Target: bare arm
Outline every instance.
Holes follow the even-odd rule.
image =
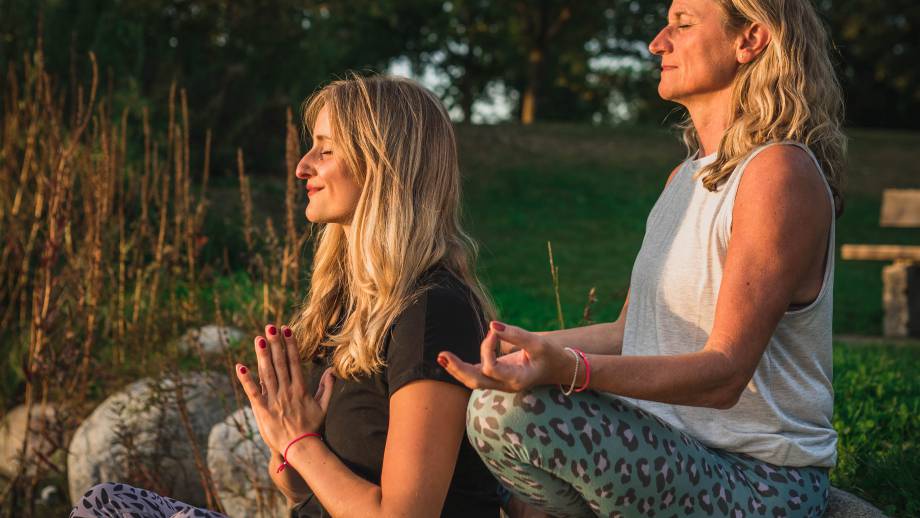
[[[310,490],[306,483],[296,470],[290,467],[278,474],[277,471],[282,462],[282,458],[280,453],[274,450],[270,450],[270,458],[268,466],[268,472],[271,479],[277,488],[285,495],[289,507],[293,506],[309,498],[311,494]]]
[[[706,344],[697,352],[665,356],[619,356],[588,354],[592,369],[590,388],[630,397],[675,404],[727,408],[735,404],[750,380],[779,321],[791,303],[813,300],[819,292],[821,271],[826,250],[831,211],[830,200],[810,158],[800,150],[786,146],[777,146],[766,150],[751,161],[739,187],[733,211],[732,233],[714,315],[714,324]],[[441,354],[449,360],[447,370],[468,386],[516,391],[543,384],[570,383],[575,361],[561,350],[562,345],[577,345],[517,328],[494,324],[483,344],[481,365],[468,365],[448,353]],[[488,343],[499,339],[519,345],[523,351],[496,359]],[[576,385],[583,384],[584,371],[580,369]]]
[[[587,353],[602,355],[621,355],[625,325],[625,318],[629,300],[628,293],[617,321],[562,330],[541,332],[537,333],[548,338],[553,343],[562,344],[578,348]],[[511,344],[502,343],[502,351],[508,351],[512,350]]]
[[[814,300],[821,287],[816,281],[814,264],[823,264],[831,211],[830,200],[810,158],[798,149],[778,146],[764,151],[750,163],[740,184],[733,211],[732,233],[715,312],[713,328],[704,347],[699,352],[670,356],[636,357],[592,357],[592,387],[626,396],[669,403],[726,408],[735,404],[752,376],[777,325],[791,302]],[[811,293],[802,293],[802,286],[810,286]]]
[[[469,392],[464,388],[442,382],[423,380],[410,383],[390,397],[390,417],[380,486],[373,484],[354,474],[319,440],[302,440],[292,446],[287,460],[302,476],[322,505],[332,516],[343,517],[438,517],[441,511],[453,473],[463,434],[466,408]]]

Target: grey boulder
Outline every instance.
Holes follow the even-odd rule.
[[[270,452],[267,446],[260,436],[251,407],[246,406],[226,417],[224,421],[214,426],[210,433],[208,444],[208,466],[225,512],[232,518],[288,518],[290,514],[284,495],[275,487],[267,471]]]
[[[830,487],[828,507],[825,514],[825,518],[886,518],[885,514],[867,502],[851,494],[837,488]]]
[[[207,457],[208,434],[215,424],[223,420],[233,407],[232,382],[226,375],[210,373],[187,373],[179,377],[170,376],[156,380],[146,378],[133,383],[105,400],[79,426],[70,443],[67,461],[70,498],[74,503],[93,485],[103,482],[123,482],[145,488],[197,506],[206,506],[205,491],[196,461],[196,449],[203,468]],[[184,419],[178,407],[180,389],[186,411]]]
[[[229,346],[239,342],[245,337],[245,333],[237,328],[210,324],[197,328],[189,329],[178,341],[178,347],[180,351],[186,352],[193,351],[191,352],[200,351],[207,355],[219,353]]]
[[[59,428],[55,426],[55,408],[49,405],[34,404],[32,408],[29,426],[28,442],[26,458],[26,473],[33,474],[38,462],[37,452],[47,455],[54,453],[55,447],[48,439],[49,436],[60,444],[62,435]],[[8,412],[0,422],[0,473],[11,478],[18,470],[23,443],[26,437],[26,405],[19,405]]]

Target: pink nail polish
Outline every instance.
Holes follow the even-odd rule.
[[[287,337],[291,337],[292,335],[292,330],[289,328],[285,327],[283,331],[284,336]]]
[[[448,364],[448,361],[446,357],[442,356],[438,356],[437,361],[441,366],[446,368]]]
[[[259,339],[257,342],[258,346],[262,349],[266,348],[267,344],[266,340],[263,338],[259,338]]]
[[[277,329],[273,325],[268,327],[268,333],[273,336],[277,334]]]
[[[492,323],[492,328],[495,330],[500,332],[505,330],[506,326],[500,322],[494,321]]]

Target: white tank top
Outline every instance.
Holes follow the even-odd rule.
[[[831,203],[831,223],[824,280],[817,299],[805,307],[783,313],[752,378],[735,406],[725,410],[677,405],[634,399],[634,403],[711,447],[748,455],[777,465],[832,467],[836,461],[836,434],[831,423],[833,407],[832,374],[832,314],[834,258],[834,224],[833,197],[825,179]],[[702,350],[711,331],[730,238],[734,199],[747,163],[770,144],[754,150],[714,193],[706,189],[694,173],[715,160],[715,155],[684,162],[662,193],[648,216],[645,235],[632,271],[622,355],[674,355]],[[821,168],[811,151],[798,143],[784,142],[804,149]]]

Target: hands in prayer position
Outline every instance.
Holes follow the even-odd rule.
[[[334,381],[332,370],[327,368],[314,395],[310,395],[304,381],[297,344],[289,327],[283,326],[280,331],[274,325],[267,325],[266,338],[258,335],[255,339],[259,384],[249,373],[247,367],[241,364],[236,365],[237,376],[250,401],[260,434],[271,450],[283,453],[288,444],[294,439],[306,433],[314,433],[319,431],[324,421]]]

